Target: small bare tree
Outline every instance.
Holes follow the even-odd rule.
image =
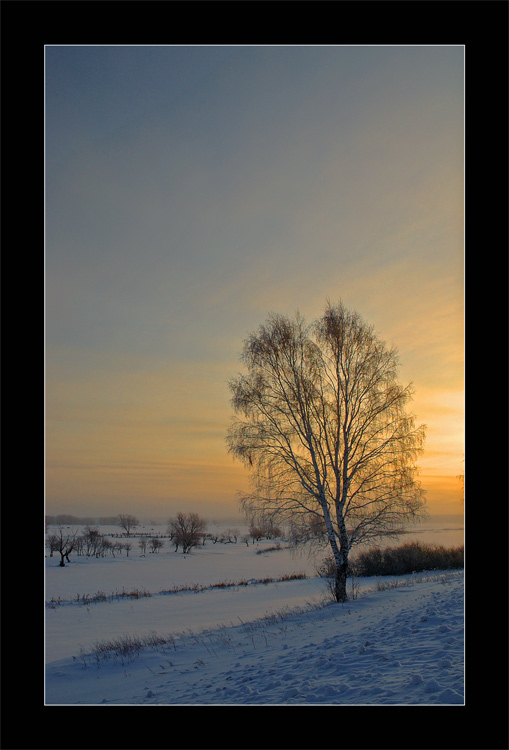
[[[236,544],[239,534],[239,530],[236,528],[228,528],[224,530],[222,537],[222,541],[227,544]]]
[[[235,418],[227,435],[229,450],[250,471],[251,491],[241,498],[242,506],[248,517],[300,523],[309,539],[322,539],[330,546],[336,565],[334,592],[337,601],[345,601],[349,552],[356,543],[373,541],[383,535],[401,532],[404,522],[424,512],[423,493],[416,479],[415,460],[424,443],[424,426],[414,427],[414,416],[405,412],[413,389],[399,385],[396,378],[398,361],[396,350],[385,345],[357,313],[348,311],[341,302],[336,307],[328,303],[321,317],[309,327],[298,313],[293,320],[274,313],[260,329],[245,340],[241,360],[248,370],[247,375],[239,375],[230,382]]]
[[[160,548],[161,549],[164,545],[164,541],[156,537],[152,537],[149,541],[150,548],[152,553],[158,553]]]
[[[87,524],[80,539],[82,550],[87,557],[93,556],[100,557],[98,556],[104,552],[104,543],[105,541],[98,529]]]
[[[78,532],[76,529],[72,530],[66,530],[62,527],[58,527],[50,536],[48,541],[49,541],[50,550],[58,552],[60,554],[61,558],[59,565],[61,567],[65,567],[64,559],[70,562],[69,557],[70,553],[77,548],[78,543],[77,538]]]
[[[135,529],[140,523],[137,517],[131,514],[119,514],[117,517],[118,521],[118,525],[122,527],[126,532],[129,537],[131,530]]]
[[[140,547],[141,552],[141,556],[145,556],[147,544],[147,539],[143,537],[139,540],[138,546]]]
[[[176,546],[176,550],[181,545],[183,554],[189,552],[192,548],[196,547],[200,544],[207,525],[205,520],[196,513],[186,513],[179,512],[176,517],[168,520],[168,532]]]

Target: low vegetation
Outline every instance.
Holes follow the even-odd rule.
[[[120,660],[122,664],[132,661],[140,656],[145,649],[153,649],[161,652],[176,651],[181,639],[191,639],[197,644],[203,645],[211,655],[218,656],[215,649],[219,646],[235,651],[236,646],[245,646],[246,642],[234,644],[231,631],[222,626],[197,633],[189,628],[180,633],[172,633],[160,634],[153,631],[147,634],[128,634],[108,640],[96,641],[88,653],[82,646],[78,656],[72,657],[75,662],[80,662],[85,668],[91,665],[99,667],[101,663],[110,660]],[[244,635],[253,647],[267,645],[269,637],[275,632],[286,632],[288,619],[297,614],[309,616],[326,606],[324,602],[293,608],[285,607],[250,622],[244,622],[239,616],[241,639]],[[171,659],[161,659],[167,663],[159,665],[158,675],[166,674],[169,667],[173,666]],[[197,660],[194,665],[196,669],[204,666],[203,660]],[[148,666],[149,671],[154,671]]]
[[[279,551],[283,548],[279,542],[274,546],[266,547],[257,550],[256,553],[258,555],[262,555],[269,552]]]
[[[175,648],[175,639],[172,634],[162,635],[153,632],[146,635],[126,635],[115,638],[109,641],[96,641],[94,646],[90,654],[86,654],[83,648],[80,651],[79,657],[73,657],[74,661],[80,661],[86,667],[90,661],[95,662],[98,666],[100,661],[104,661],[113,658],[121,659],[122,663],[132,660],[140,656],[144,649],[149,648],[164,650],[168,648]]]
[[[276,578],[266,577],[259,579],[243,579],[235,581],[226,580],[218,583],[209,585],[195,584],[179,586],[174,586],[170,589],[159,592],[163,594],[179,593],[188,591],[199,592],[207,590],[247,586],[257,584],[265,584],[295,580],[299,580],[307,578],[306,574],[302,573],[293,573],[284,575]]]
[[[464,546],[446,548],[440,545],[415,542],[409,542],[398,547],[376,548],[368,549],[349,561],[349,574],[350,578],[363,577],[404,575],[424,571],[459,569],[464,567]],[[327,578],[334,578],[334,558],[328,556],[317,570],[318,575]]]
[[[386,580],[382,577],[377,579],[375,586],[373,590],[379,592],[397,588],[408,587],[423,583],[434,582],[438,582],[445,584],[454,579],[456,573],[453,571],[443,573],[421,576],[405,576],[405,578],[390,578]],[[370,591],[368,588],[366,592]]]
[[[361,553],[352,563],[352,573],[358,577],[400,575],[429,570],[441,570],[458,569],[464,567],[464,546],[447,548],[443,546],[434,544],[425,544],[418,542],[411,542],[397,547],[388,547],[384,549],[375,548]]]
[[[303,573],[284,574],[278,578],[268,577],[257,579],[243,579],[235,581],[226,580],[218,583],[206,585],[197,583],[193,584],[175,585],[171,588],[158,592],[162,595],[190,592],[198,593],[215,589],[234,588],[259,584],[265,584],[306,579],[307,575]],[[154,595],[144,589],[134,589],[129,592],[124,589],[120,592],[116,591],[109,594],[99,591],[92,595],[83,595],[77,594],[74,600],[65,600],[60,597],[51,599],[47,604],[50,608],[66,604],[76,604],[86,605],[109,602],[124,598],[137,599],[150,597]]]

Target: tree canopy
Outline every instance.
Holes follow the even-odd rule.
[[[329,302],[320,318],[309,326],[298,312],[293,319],[275,313],[244,341],[241,359],[248,371],[230,380],[234,417],[227,436],[229,451],[246,466],[250,474],[251,490],[240,499],[244,509],[249,514],[299,522],[302,529],[309,528],[316,538],[319,529],[333,551],[337,570],[336,597],[344,601],[349,552],[354,545],[400,531],[404,522],[424,512],[424,496],[416,475],[416,459],[424,444],[425,426],[415,426],[415,417],[406,410],[413,393],[411,384],[404,387],[397,382],[398,358],[396,349],[387,346],[356,312],[349,311],[341,302],[334,306]]]

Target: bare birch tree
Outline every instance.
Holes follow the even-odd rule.
[[[412,395],[412,385],[404,387],[397,383],[398,356],[395,349],[387,347],[357,313],[349,311],[340,303],[335,306],[328,303],[321,317],[309,327],[298,313],[294,319],[274,314],[244,341],[241,362],[247,367],[248,375],[239,375],[229,382],[235,416],[227,436],[229,452],[244,463],[250,473],[251,491],[240,498],[245,513],[280,521],[301,521],[315,536],[321,528],[333,554],[336,568],[334,594],[337,601],[345,601],[349,553],[354,545],[373,540],[387,534],[397,534],[408,519],[424,513],[424,496],[416,477],[415,461],[423,446],[425,426],[415,427],[414,417],[405,410]]]

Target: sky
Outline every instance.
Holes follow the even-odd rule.
[[[464,471],[464,46],[45,46],[45,512],[92,516],[133,513],[142,518],[166,520],[177,512],[196,511],[211,519],[237,515],[237,492],[247,488],[247,471],[228,454],[224,437],[232,415],[228,380],[243,370],[239,360],[243,340],[274,312],[317,319],[329,298],[358,312],[400,356],[399,382],[414,384],[412,408],[417,424],[427,424],[427,441],[419,466],[430,514],[463,513],[462,488],[457,476]]]

